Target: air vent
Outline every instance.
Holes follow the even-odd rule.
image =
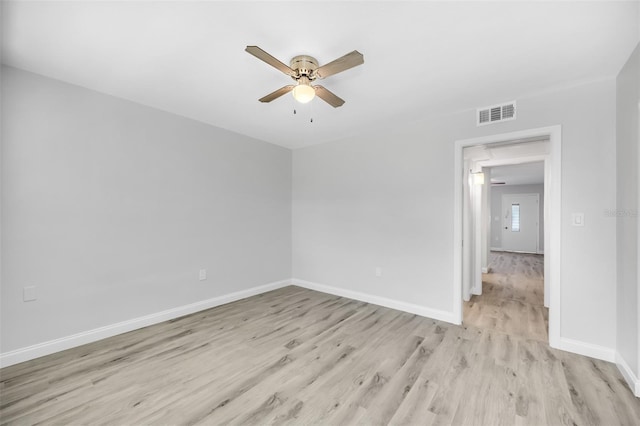
[[[477,110],[477,125],[483,125],[516,119],[516,104],[514,100],[513,102],[487,107],[481,108]]]

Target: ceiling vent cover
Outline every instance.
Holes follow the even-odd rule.
[[[506,103],[477,109],[477,126],[512,120],[516,119],[516,101]]]

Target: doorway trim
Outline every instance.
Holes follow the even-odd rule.
[[[490,145],[496,143],[502,143],[537,137],[548,137],[550,142],[550,152],[548,158],[550,164],[548,182],[545,177],[545,191],[549,191],[547,210],[549,214],[545,218],[545,228],[549,233],[549,245],[545,244],[545,259],[548,259],[549,268],[545,272],[545,278],[549,283],[549,345],[555,348],[560,348],[561,312],[561,272],[560,267],[561,245],[561,125],[552,126],[459,140],[455,140],[454,157],[454,233],[453,255],[454,277],[453,300],[453,319],[456,324],[462,324],[462,287],[463,213],[463,187],[464,165],[463,148],[478,145]]]

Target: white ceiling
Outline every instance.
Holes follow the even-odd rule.
[[[544,162],[540,161],[538,162],[526,163],[522,164],[498,166],[491,168],[491,182],[503,182],[507,185],[544,184]]]
[[[368,129],[406,122],[430,114],[478,107],[515,99],[542,90],[616,75],[638,41],[638,2],[236,2],[160,2],[20,1],[3,3],[3,63],[144,104],[287,147],[296,148],[333,140]],[[347,101],[343,107],[334,109],[318,99],[305,106],[294,103],[290,94],[265,105],[256,100],[292,80],[243,51],[246,45],[257,45],[286,63],[297,54],[310,54],[324,64],[356,48],[364,54],[366,64],[323,80],[323,85]]]

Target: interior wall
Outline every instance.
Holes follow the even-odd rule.
[[[617,351],[636,376],[640,378],[640,336],[638,312],[639,296],[638,245],[640,241],[640,230],[638,223],[639,200],[638,195],[640,186],[638,169],[640,165],[639,158],[639,140],[640,88],[639,78],[640,72],[640,45],[638,45],[617,77],[617,118],[616,122],[617,148],[617,207],[605,213],[617,221],[617,341]]]
[[[502,201],[502,195],[507,194],[531,194],[535,193],[539,194],[539,231],[538,242],[539,251],[544,252],[544,184],[532,184],[530,185],[494,185],[491,189],[491,219],[492,223],[491,232],[491,249],[502,250],[502,216],[503,212]]]
[[[291,277],[291,151],[287,149],[144,106],[12,68],[2,68],[2,256],[1,349],[3,353],[69,335],[285,279]],[[37,301],[23,302],[23,287],[36,286]],[[198,273],[200,268],[207,268],[207,279],[199,282]]]
[[[602,213],[615,205],[615,112],[615,78],[518,98],[518,119],[513,121],[478,127],[475,123],[475,109],[444,116],[431,117],[406,125],[395,125],[391,120],[361,135],[347,137],[336,142],[295,150],[293,156],[293,276],[298,279],[420,305],[429,309],[453,312],[453,210],[454,142],[458,140],[556,125],[562,125],[561,312],[561,337],[586,348],[598,348],[613,353],[616,326],[615,275],[615,221]],[[580,228],[571,226],[571,212],[585,213],[585,226]],[[485,104],[498,103],[506,99],[487,99]],[[382,268],[382,276],[376,277],[375,267]]]
[[[294,278],[420,305],[437,310],[451,311],[452,292],[448,285],[452,280],[452,207],[451,186],[453,145],[443,142],[449,140],[448,126],[436,122],[427,135],[421,134],[421,126],[394,127],[394,132],[373,133],[293,151],[293,274]],[[375,275],[375,267],[381,267],[381,277]]]

